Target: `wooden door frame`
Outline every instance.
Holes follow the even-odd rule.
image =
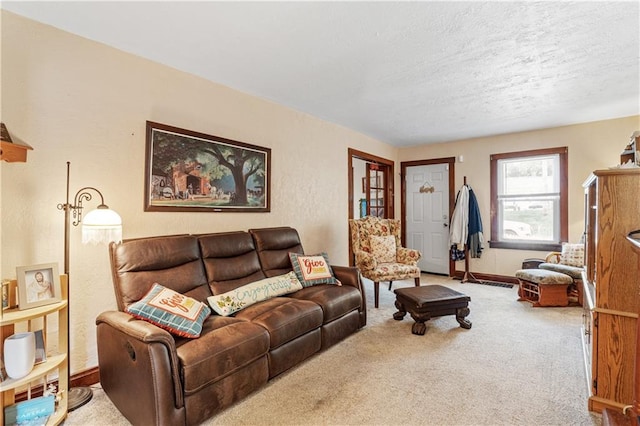
[[[428,165],[445,164],[449,164],[449,224],[455,205],[455,157],[447,157],[443,158],[401,162],[401,201],[402,235],[403,245],[405,244],[406,230],[405,218],[406,216],[406,191],[407,187],[406,182],[406,176],[407,168],[411,167]],[[449,276],[454,276],[455,272],[455,262],[449,258]]]
[[[353,220],[354,192],[354,184],[353,159],[356,158],[367,162],[380,164],[389,167],[389,173],[386,173],[385,180],[386,196],[389,201],[385,207],[386,211],[385,217],[394,218],[395,201],[394,198],[394,184],[395,162],[387,159],[354,149],[348,147],[348,218]],[[351,235],[349,231],[348,245],[349,261],[350,266],[354,265],[353,253],[351,241]]]

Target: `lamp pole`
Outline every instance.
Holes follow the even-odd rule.
[[[88,201],[92,199],[91,190],[99,195],[101,201],[97,209],[112,214],[106,227],[101,224],[96,223],[100,228],[99,232],[105,233],[105,235],[99,236],[92,234],[92,242],[101,241],[114,235],[117,240],[121,239],[121,221],[117,213],[110,211],[108,207],[104,203],[104,198],[101,192],[95,188],[91,187],[83,187],[76,193],[73,200],[73,205],[70,201],[70,162],[67,162],[66,187],[66,203],[57,205],[58,210],[64,210],[64,272],[67,276],[68,288],[68,297],[70,300],[70,282],[69,259],[70,233],[71,225],[78,226],[82,221],[82,217],[83,201]],[[67,342],[67,359],[68,363],[67,367],[68,381],[68,411],[71,411],[89,402],[92,398],[93,394],[91,388],[87,387],[71,387],[71,372],[70,361],[71,357],[70,344],[70,303],[68,303]],[[83,228],[83,243],[85,240],[85,233]],[[87,216],[87,218],[95,212],[91,211]],[[117,232],[112,234],[115,229]]]

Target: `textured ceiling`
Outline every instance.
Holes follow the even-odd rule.
[[[391,144],[405,146],[516,132],[640,114],[640,3],[636,1],[616,2],[293,2],[18,2],[2,1],[1,8],[65,30],[350,128]]]

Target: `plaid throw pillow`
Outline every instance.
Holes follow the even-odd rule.
[[[308,287],[319,284],[330,284],[341,285],[340,281],[336,279],[329,264],[328,256],[325,252],[315,255],[306,255],[290,252],[289,255],[292,267],[303,287]]]
[[[149,292],[140,300],[128,306],[125,310],[138,319],[144,320],[156,325],[176,335],[195,339],[201,335],[203,321],[210,315],[211,311],[207,305],[194,299],[155,283]]]

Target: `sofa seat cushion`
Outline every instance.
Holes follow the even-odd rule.
[[[268,331],[270,338],[270,349],[274,349],[303,335],[312,330],[319,328],[323,322],[323,312],[319,305],[310,301],[294,299],[287,297],[276,297],[250,306],[237,313],[235,318],[246,320],[259,325]]]
[[[362,302],[362,298],[359,290],[351,286],[340,286],[324,284],[304,288],[288,296],[296,299],[312,301],[321,307],[323,312],[323,323],[326,324],[360,307]]]
[[[252,323],[232,318],[212,315],[205,322],[199,339],[176,338],[176,347],[183,378],[183,387],[185,395],[193,394],[205,387],[230,375],[259,358],[267,354],[269,347],[269,336],[264,328]]]
[[[420,276],[420,269],[415,265],[396,263],[377,263],[375,269],[362,272],[365,277],[375,282],[386,281],[392,281],[416,278]]]

